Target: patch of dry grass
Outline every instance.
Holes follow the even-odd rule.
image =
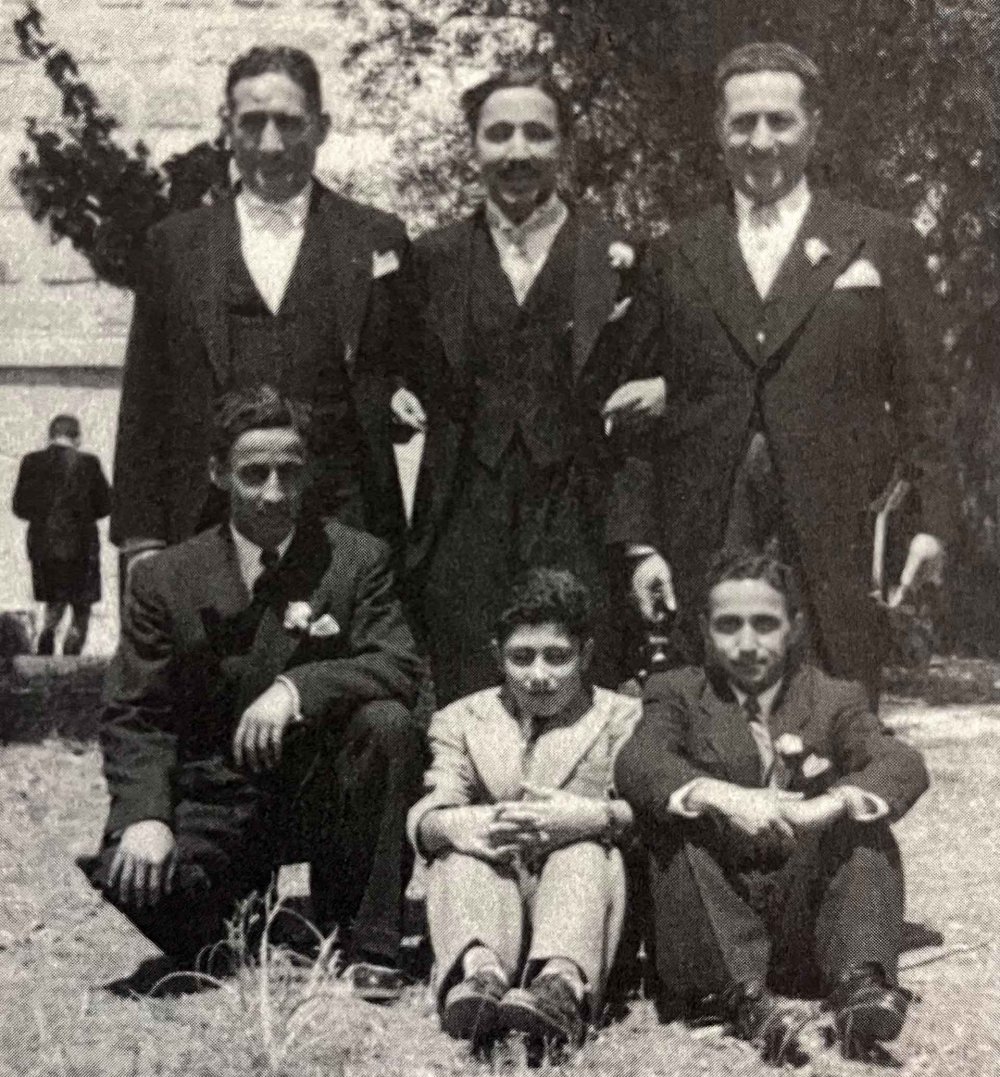
[[[373,1007],[351,998],[343,981],[327,973],[325,961],[301,967],[286,949],[267,950],[265,962],[247,964],[216,988],[180,997],[126,998],[103,989],[155,952],[117,914],[102,903],[73,865],[73,857],[93,850],[107,805],[96,750],[89,744],[52,738],[38,744],[7,745],[0,760],[0,1037],[0,1077],[267,1077],[441,1077],[503,1073],[521,1077],[529,1072],[517,1043],[488,1062],[472,1061],[465,1045],[451,1042],[439,1032],[426,992],[417,986],[392,1008]],[[1000,767],[1000,708],[906,708],[893,717],[906,736],[925,749],[934,779],[933,788],[898,829],[909,873],[909,920],[943,937],[943,943],[906,954],[903,981],[921,996],[894,1051],[900,1076],[991,1077],[1000,1069],[1000,981],[994,936],[1000,905],[996,875],[1000,838],[995,818]],[[649,1004],[637,1002],[625,1018],[592,1038],[567,1069],[580,1074],[625,1077],[767,1072],[752,1050],[712,1029],[696,1032],[676,1025],[660,1026]],[[797,1072],[816,1077],[856,1077],[888,1070],[845,1061],[822,1044],[821,1029],[815,1025],[810,1064]]]

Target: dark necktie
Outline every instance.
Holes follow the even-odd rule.
[[[761,776],[763,785],[769,785],[773,771],[775,755],[770,733],[766,721],[763,716],[758,696],[750,694],[744,700],[742,708],[748,722],[750,731],[756,744],[761,761]]]
[[[276,570],[280,560],[280,552],[275,548],[263,548],[260,555],[260,563],[262,570],[255,582],[253,588],[253,599],[266,601],[272,589],[277,574]]]

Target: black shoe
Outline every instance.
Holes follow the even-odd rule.
[[[406,983],[406,976],[396,968],[363,961],[351,965],[346,974],[351,984],[352,995],[370,1003],[388,1003],[397,1001],[401,996]]]
[[[881,969],[871,964],[850,969],[841,976],[836,986],[824,1004],[824,1009],[833,1011],[835,1028],[844,1053],[850,1057],[862,1054],[874,1043],[888,1042],[897,1038],[904,1024],[908,1003],[908,994],[901,989],[890,985]]]
[[[733,1033],[738,1037],[759,1046],[763,1061],[779,1065],[786,1061],[795,1063],[804,1057],[798,1038],[809,1017],[799,1009],[779,999],[759,983],[736,985],[725,995],[725,1003]]]
[[[520,1032],[529,1039],[556,1047],[567,1045],[577,1047],[584,1041],[585,1023],[583,1009],[568,981],[559,974],[539,975],[528,988],[513,988],[507,992],[501,1003],[498,1016],[499,1026],[506,1031]]]
[[[441,1016],[441,1026],[443,1031],[455,1039],[480,1042],[491,1037],[496,1029],[499,1005],[509,985],[492,970],[481,970],[452,987],[447,993]]]

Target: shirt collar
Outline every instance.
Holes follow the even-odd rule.
[[[264,227],[273,222],[278,222],[293,229],[303,229],[309,211],[314,185],[311,179],[302,190],[284,202],[272,202],[261,198],[242,184],[236,196],[237,205],[244,211],[249,222],[257,226]]]
[[[486,220],[492,234],[512,245],[523,248],[534,239],[545,240],[550,244],[568,217],[568,209],[557,193],[553,192],[547,201],[535,209],[527,219],[519,224],[513,223],[489,197],[486,202]]]
[[[74,449],[78,448],[76,444],[72,439],[60,436],[57,436],[50,439],[50,445],[59,446]]]
[[[244,580],[255,580],[262,570],[261,557],[263,548],[255,544],[245,536],[230,522],[229,527],[233,539],[242,576]],[[277,547],[279,559],[283,558],[290,545],[295,533],[294,528]]]
[[[807,180],[804,175],[795,187],[780,199],[766,207],[757,206],[743,191],[734,190],[734,202],[737,221],[740,226],[751,224],[758,225],[762,209],[770,210],[768,217],[776,223],[783,223],[795,220],[801,221],[808,209],[811,202],[811,192]],[[756,214],[759,220],[753,220]]]
[[[758,702],[762,719],[766,722],[770,717],[774,708],[776,699],[783,685],[783,679],[779,679],[776,683],[757,695]],[[741,708],[744,706],[749,694],[731,683],[730,687]]]

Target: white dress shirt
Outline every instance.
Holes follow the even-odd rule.
[[[230,523],[230,529],[236,552],[240,574],[248,592],[252,594],[254,586],[264,569],[261,559],[263,548],[255,544],[236,529],[234,525]],[[294,529],[286,537],[277,547],[279,558],[284,556],[294,536]]]
[[[283,203],[265,201],[243,186],[235,198],[235,206],[240,234],[241,251],[248,270],[261,295],[272,314],[277,314],[282,302],[303,241],[313,187],[311,180],[302,191]]]
[[[734,193],[734,198],[738,240],[745,262],[761,298],[766,299],[774,282],[800,231],[812,199],[805,176],[790,192],[772,204],[758,206],[739,190]]]
[[[548,258],[557,235],[569,216],[567,207],[554,192],[547,201],[540,206],[520,225],[510,221],[490,199],[486,203],[486,220],[497,251],[502,269],[510,282],[519,306],[523,303],[531,287]]]

